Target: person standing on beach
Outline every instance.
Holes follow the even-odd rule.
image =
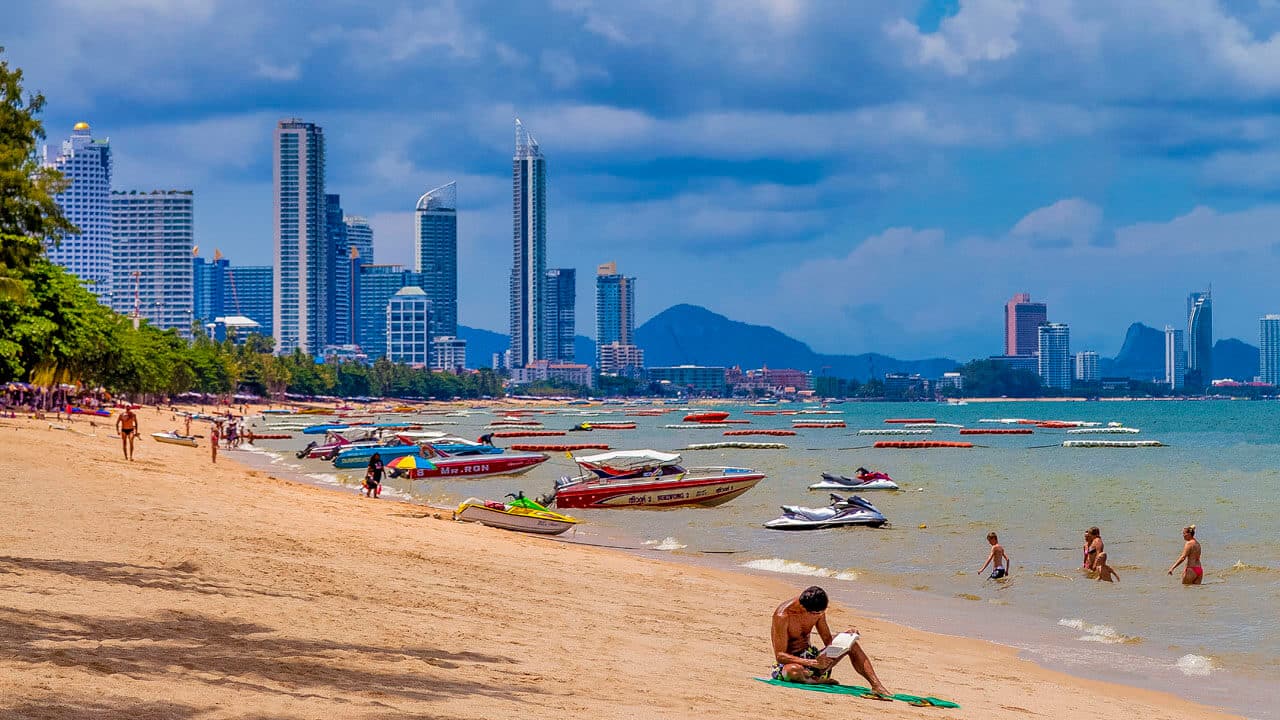
[[[772,673],[773,678],[789,682],[807,684],[834,684],[829,673],[838,660],[822,656],[821,649],[811,645],[811,633],[816,629],[825,646],[830,645],[833,638],[825,614],[828,604],[828,596],[822,588],[812,585],[796,597],[782,603],[773,613],[771,625],[771,637],[776,663]],[[878,678],[869,658],[860,645],[855,643],[847,655],[856,671],[869,682],[872,691],[887,698],[890,694]]]
[[[212,423],[210,433],[210,442],[212,457],[212,462],[216,464],[217,455],[220,438],[220,425],[217,423]]]
[[[370,459],[367,467],[365,481],[365,496],[375,498],[380,497],[381,485],[384,469],[383,463],[379,453],[375,453]]]
[[[1182,584],[1187,585],[1201,585],[1203,578],[1203,568],[1201,564],[1201,545],[1195,538],[1196,525],[1189,525],[1183,529],[1184,548],[1176,562],[1170,568],[1167,574],[1172,575],[1174,570],[1185,561],[1186,565],[1182,577]]]
[[[126,406],[124,412],[117,418],[116,429],[122,441],[122,449],[126,460],[133,460],[134,440],[139,430],[138,419],[130,407]]]
[[[1011,563],[1004,548],[999,542],[997,534],[993,531],[988,533],[987,540],[991,546],[991,552],[977,574],[981,575],[990,564],[992,567],[992,572],[989,579],[997,580],[1007,577],[1011,568]]]

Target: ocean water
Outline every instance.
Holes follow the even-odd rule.
[[[844,420],[845,429],[800,429],[795,437],[722,438],[722,429],[665,430],[685,414],[675,409],[660,417],[625,417],[639,427],[506,442],[607,442],[615,448],[678,450],[691,443],[729,439],[785,442],[790,449],[685,451],[685,465],[733,465],[761,469],[769,477],[752,491],[721,507],[650,511],[634,510],[574,511],[585,523],[577,539],[626,545],[761,572],[813,577],[815,582],[886,617],[929,630],[986,638],[1021,648],[1030,658],[1078,673],[1180,692],[1257,717],[1278,717],[1261,689],[1280,684],[1280,446],[1280,404],[1273,402],[1151,402],[1134,401],[937,404],[846,403],[828,406],[834,415],[751,416],[744,410],[798,410],[812,405],[719,406],[752,423],[734,429],[790,429],[793,420]],[[907,439],[968,440],[983,446],[972,449],[877,450],[867,447],[880,437],[855,436],[860,428],[885,428],[885,417],[930,417],[971,427],[1011,427],[977,422],[985,417],[1116,422],[1141,429],[1141,434],[1091,436],[1097,439],[1157,439],[1168,448],[1060,448],[1065,431],[1037,429],[1031,436],[964,436],[951,427]],[[824,505],[828,492],[806,490],[825,470],[849,475],[859,465],[888,472],[904,490],[863,492],[892,522],[887,529],[848,528],[792,533],[763,529],[782,504]],[[562,453],[523,476],[451,481],[388,480],[389,489],[421,501],[448,506],[468,496],[498,498],[517,489],[535,497],[577,469]],[[1194,523],[1203,548],[1204,585],[1186,588],[1165,573],[1182,548],[1181,527]],[[1080,573],[1082,532],[1099,525],[1118,583],[1099,583]],[[583,420],[619,421],[628,407],[563,408],[539,418],[547,429],[565,429]],[[990,551],[984,535],[994,529],[1014,562],[1010,579],[995,583],[976,573]],[[330,482],[355,486],[362,472],[334,470],[329,463],[292,458],[284,465]],[[443,418],[458,425],[436,428],[475,438],[494,415],[480,413]],[[309,435],[290,441],[264,441],[259,446],[274,453],[297,449]]]

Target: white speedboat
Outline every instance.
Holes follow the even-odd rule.
[[[150,437],[159,442],[170,444],[180,445],[188,447],[197,447],[198,443],[194,436],[185,436],[172,431],[168,432],[162,432],[152,433]]]

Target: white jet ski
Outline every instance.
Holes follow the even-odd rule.
[[[796,506],[781,506],[784,514],[780,517],[763,524],[765,528],[778,530],[812,530],[855,525],[878,527],[885,525],[888,521],[884,515],[870,503],[858,496],[850,496],[846,499],[832,493],[830,506],[820,508],[811,508]]]
[[[808,486],[808,490],[840,490],[849,491],[872,490],[899,490],[900,486],[887,475],[879,472],[873,473],[865,480],[860,480],[855,477],[840,476],[824,472],[821,481]]]

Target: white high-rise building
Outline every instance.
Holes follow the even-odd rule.
[[[334,290],[331,286],[333,255],[327,227],[325,181],[325,146],[323,132],[319,126],[296,119],[278,121],[273,144],[275,268],[272,321],[278,354],[300,349],[319,356],[329,336],[329,309]]]
[[[1091,351],[1083,351],[1075,354],[1075,380],[1082,382],[1096,382],[1100,380],[1099,365],[1099,357],[1097,352]]]
[[[387,357],[392,361],[423,367],[429,366],[431,345],[430,326],[430,301],[424,290],[414,286],[407,286],[400,290],[388,300],[386,312],[387,332]]]
[[[112,158],[109,139],[93,139],[88,122],[74,124],[72,135],[56,150],[48,145],[43,147],[43,165],[59,170],[69,183],[66,189],[54,197],[66,218],[80,230],[79,234],[65,236],[57,246],[48,248],[48,258],[80,278],[104,305],[112,305],[111,266],[112,261],[111,210]]]
[[[433,333],[440,336],[457,336],[457,300],[458,288],[457,265],[457,206],[456,183],[451,182],[424,193],[419,199],[415,211],[414,256],[414,271],[420,274],[421,285],[431,300],[434,326]]]
[[[1259,366],[1259,378],[1262,382],[1274,385],[1280,385],[1280,315],[1274,314],[1268,314],[1260,319]]]
[[[515,153],[513,159],[513,264],[510,285],[510,368],[520,368],[548,356],[543,346],[546,334],[543,328],[545,313],[544,285],[546,274],[545,260],[546,248],[546,163],[538,144],[517,118],[515,122]]]
[[[1171,389],[1178,390],[1184,387],[1187,370],[1187,355],[1184,342],[1184,331],[1166,325],[1165,332],[1165,376],[1164,381]]]
[[[112,310],[147,322],[160,329],[176,328],[183,337],[190,337],[193,320],[193,193],[189,190],[139,191],[111,193],[112,275]]]
[[[1038,367],[1039,373],[1046,387],[1064,390],[1069,390],[1071,386],[1071,359],[1069,349],[1069,326],[1062,323],[1046,323],[1038,326]]]

